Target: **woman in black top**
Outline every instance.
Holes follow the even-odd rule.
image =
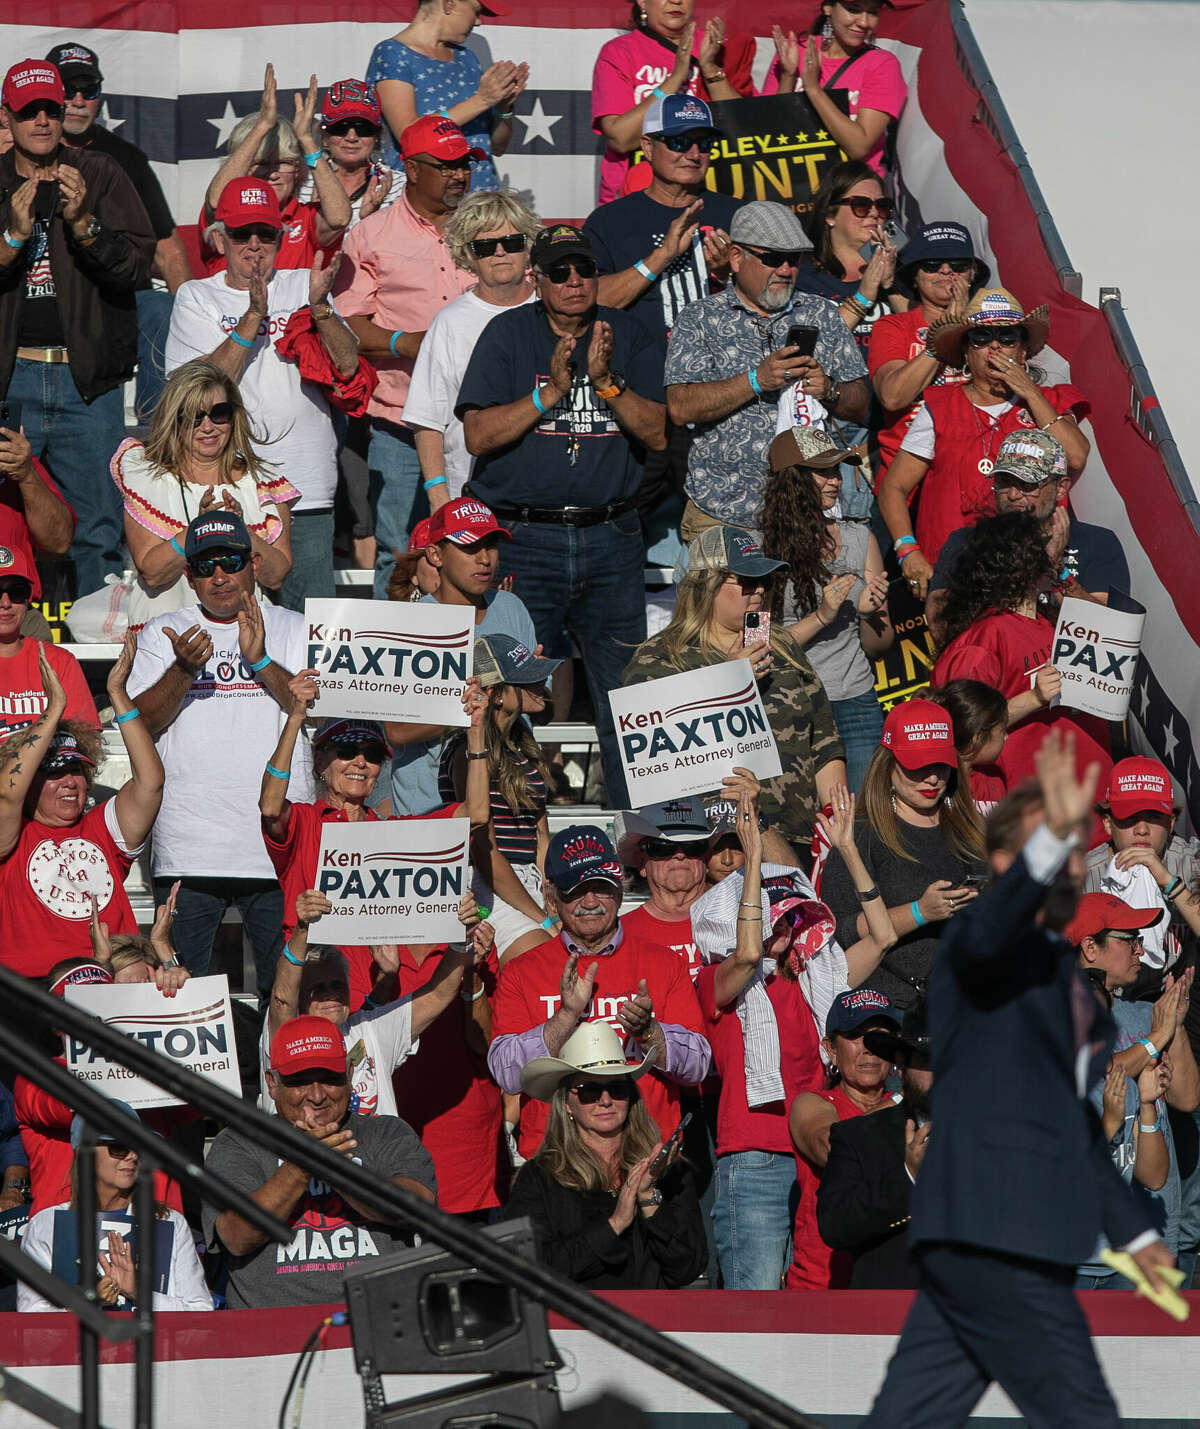
[[[559,1058],[535,1058],[521,1070],[523,1092],[551,1105],[547,1127],[540,1149],[520,1170],[504,1213],[507,1220],[529,1215],[536,1231],[540,1261],[592,1290],[676,1289],[697,1279],[706,1265],[707,1249],[699,1205],[690,1172],[674,1146],[661,1169],[653,1163],[662,1148],[657,1128],[639,1095],[635,1080],[648,1070],[648,1061],[628,1065],[620,1038],[606,1022],[584,1022],[563,1045]]]
[[[884,721],[882,741],[869,762],[858,802],[860,812],[855,841],[867,869],[887,905],[898,939],[864,984],[886,995],[896,1006],[906,1010],[921,999],[944,922],[975,896],[985,870],[982,824],[957,757],[947,711],[927,699],[916,699],[894,706]],[[836,848],[829,855],[820,883],[821,897],[836,915],[838,941],[849,947],[867,928],[852,881]]]

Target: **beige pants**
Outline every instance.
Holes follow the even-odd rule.
[[[704,530],[713,526],[728,524],[704,512],[688,498],[680,522],[680,539],[686,545]],[[735,529],[749,529],[739,527]]]

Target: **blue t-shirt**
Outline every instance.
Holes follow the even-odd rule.
[[[1074,515],[1069,515],[1067,543],[1062,556],[1063,565],[1083,589],[1092,593],[1106,593],[1110,588],[1128,594],[1130,589],[1130,578],[1128,564],[1118,538],[1109,529],[1077,520]],[[949,583],[949,574],[966,538],[968,527],[963,527],[951,532],[941,547],[930,583],[930,593],[945,589]]]
[[[438,792],[439,758],[443,739],[408,744],[396,750],[391,761],[391,794],[393,815],[411,815],[426,814],[443,804]],[[475,635],[507,634],[533,650],[538,642],[531,616],[520,598],[508,591],[488,591],[485,596],[485,614],[475,627]],[[423,601],[435,604],[433,596],[425,595]],[[501,545],[501,562],[505,550]]]
[[[413,87],[416,115],[436,114],[472,97],[478,90],[482,72],[478,59],[468,48],[451,44],[454,55],[451,60],[441,61],[422,54],[394,39],[387,39],[376,45],[371,54],[366,76],[368,83],[377,84],[382,80],[402,80]],[[493,190],[501,186],[491,154],[492,109],[486,109],[461,127],[469,143],[484,150],[488,157],[473,166],[470,188]],[[381,136],[383,159],[389,166],[399,167],[400,160],[395,138],[385,124]]]

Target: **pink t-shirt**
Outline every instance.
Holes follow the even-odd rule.
[[[872,46],[862,51],[841,75],[834,89],[848,91],[849,115],[853,120],[861,109],[877,110],[898,119],[904,104],[907,91],[898,61],[889,51]],[[821,57],[820,82],[825,85],[845,61],[841,57]],[[886,130],[867,156],[866,161],[878,174],[882,172]],[[761,90],[764,95],[777,93],[779,80],[779,60],[775,58]]]

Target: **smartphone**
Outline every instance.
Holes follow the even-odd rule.
[[[651,1180],[656,1180],[664,1173],[671,1153],[675,1146],[681,1142],[683,1133],[692,1118],[692,1113],[688,1112],[681,1120],[659,1152],[651,1162],[648,1169],[648,1174]]]
[[[751,611],[745,613],[743,620],[743,646],[747,647],[756,644],[769,642],[771,625],[771,615],[769,611]]]
[[[894,248],[899,251],[908,243],[908,236],[894,223],[890,221],[884,223],[883,228]],[[867,241],[859,250],[860,257],[868,263],[875,250],[876,244]]]
[[[815,354],[815,348],[819,335],[819,330],[816,326],[800,325],[794,325],[789,328],[785,340],[785,346],[791,346],[798,349],[797,355],[811,357]]]
[[[19,432],[21,423],[21,405],[18,401],[0,401],[0,426],[12,432]],[[8,440],[0,437],[0,442]]]
[[[961,888],[970,889],[977,889],[981,888],[988,882],[990,875],[985,872],[975,872],[967,874],[962,878],[957,886]]]

